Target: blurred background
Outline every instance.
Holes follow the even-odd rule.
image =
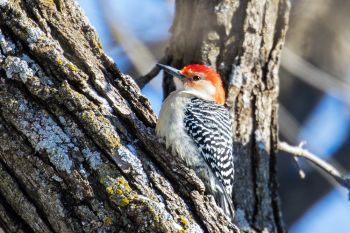
[[[306,141],[306,148],[334,165],[345,174],[349,174],[350,168],[350,33],[350,0],[291,0],[292,8],[286,45],[283,54],[280,75],[280,138],[292,144],[297,144],[301,141]],[[146,74],[162,56],[169,36],[168,32],[174,15],[174,0],[100,0],[96,1],[78,0],[89,20],[99,33],[104,48],[108,55],[114,59],[121,71],[135,77]],[[300,165],[307,175],[305,179],[300,178],[296,164],[290,156],[280,153],[278,161],[280,188],[284,218],[291,233],[316,233],[350,232],[350,205],[348,193],[320,170],[300,160]],[[157,114],[160,109],[162,98],[161,76],[157,76],[142,91],[150,100],[153,108]]]

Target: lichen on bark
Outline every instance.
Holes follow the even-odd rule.
[[[140,90],[130,78],[120,73],[110,59],[104,54],[96,33],[90,26],[74,1],[25,1],[21,3],[14,1],[2,1],[0,5],[1,11],[0,35],[1,55],[0,65],[1,127],[0,165],[4,166],[8,179],[3,179],[1,191],[4,195],[2,203],[11,213],[1,225],[4,229],[13,229],[14,223],[19,221],[33,231],[54,232],[90,232],[94,231],[143,232],[150,232],[158,230],[162,232],[175,232],[182,228],[180,216],[185,216],[188,220],[188,232],[200,232],[201,228],[195,220],[183,199],[177,193],[167,193],[167,198],[161,198],[162,191],[171,187],[159,169],[149,158],[130,128],[145,127],[154,125],[155,117],[147,100],[140,94]],[[135,201],[131,201],[130,197],[123,197],[124,202],[117,204],[109,194],[110,181],[117,177],[129,181]],[[13,196],[28,198],[28,212],[23,212]],[[12,188],[13,195],[9,195],[10,181],[19,189]],[[16,167],[23,162],[26,166]],[[157,186],[156,190],[152,188],[152,183]]]
[[[202,182],[181,160],[167,151],[161,139],[156,137],[154,131],[156,117],[149,103],[131,77],[120,72],[113,62],[104,52],[95,30],[91,27],[76,2],[72,0],[0,0],[0,177],[0,227],[7,231],[62,232],[236,232],[234,225],[227,220],[211,196],[207,195]],[[243,230],[251,232],[265,230],[274,232],[283,230],[279,213],[274,176],[274,157],[276,137],[276,119],[278,81],[277,74],[279,56],[284,37],[288,6],[286,0],[274,1],[191,1],[177,0],[177,11],[172,30],[173,34],[168,51],[171,64],[178,66],[193,62],[202,62],[216,67],[223,77],[228,91],[227,105],[233,111],[236,160],[240,165],[237,170],[234,199],[237,211],[236,220]],[[187,10],[189,6],[197,10],[192,16]],[[166,91],[170,91],[169,83],[165,82]],[[25,205],[27,211],[23,211],[20,203]],[[190,26],[193,30],[184,30]]]

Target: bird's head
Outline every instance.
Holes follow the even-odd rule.
[[[182,90],[195,96],[202,99],[214,101],[219,104],[224,104],[225,100],[225,93],[220,75],[212,69],[204,65],[198,64],[191,64],[186,66],[180,70],[178,70],[172,67],[160,64],[157,65],[162,69],[176,78],[174,79],[177,90]]]

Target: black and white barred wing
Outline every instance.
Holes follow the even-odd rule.
[[[232,191],[233,175],[234,170],[232,150],[231,122],[228,111],[224,106],[218,105],[212,102],[201,100],[202,99],[193,98],[190,103],[186,106],[184,122],[185,123],[185,127],[188,133],[197,145],[202,155],[214,173],[224,186],[227,192],[231,195]]]

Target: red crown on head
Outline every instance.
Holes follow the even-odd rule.
[[[220,75],[214,70],[211,68],[201,64],[192,64],[185,66],[181,71],[181,73],[185,75],[192,76],[197,74],[200,73],[204,75],[206,80],[210,81],[212,84],[216,89],[215,101],[219,104],[224,104],[225,102],[225,93]]]

